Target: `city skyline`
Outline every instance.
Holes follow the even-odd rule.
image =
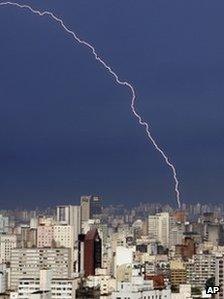
[[[78,298],[107,299],[196,299],[211,298],[220,299],[224,297],[223,269],[224,257],[224,204],[214,205],[191,204],[183,205],[183,211],[177,211],[168,205],[152,204],[140,204],[132,209],[128,209],[117,206],[104,206],[101,196],[81,196],[79,205],[60,205],[48,210],[40,211],[16,210],[0,210],[0,297],[4,299],[72,299]],[[217,295],[212,297],[212,293]]]

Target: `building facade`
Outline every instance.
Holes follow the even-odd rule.
[[[15,291],[18,287],[19,279],[24,278],[39,278],[39,271],[42,269],[51,269],[52,271],[53,278],[71,278],[71,250],[68,248],[35,248],[31,249],[12,249],[11,259],[10,284],[10,288]]]

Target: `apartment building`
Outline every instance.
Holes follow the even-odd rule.
[[[19,283],[20,278],[34,278],[34,279],[39,277],[39,271],[42,269],[52,269],[52,278],[60,278],[62,279],[71,277],[71,250],[68,248],[34,248],[30,249],[12,249],[11,260],[10,283],[10,288],[13,290],[17,290]]]

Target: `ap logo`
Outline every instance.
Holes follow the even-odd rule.
[[[207,287],[206,292],[206,294],[212,294],[210,295],[215,294],[216,294],[220,291],[220,287],[218,286],[209,286],[211,287]]]

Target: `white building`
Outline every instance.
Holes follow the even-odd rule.
[[[51,289],[52,299],[72,299],[77,297],[75,296],[77,287],[78,287],[77,280],[73,279],[53,279],[51,283]]]
[[[40,280],[39,278],[33,279],[29,278],[31,279],[21,279],[19,285],[18,295],[17,299],[34,299],[38,298],[63,299],[74,299],[75,297],[75,293],[77,288],[77,284],[75,280],[73,279],[52,279],[50,285],[50,290],[40,290]]]
[[[57,225],[53,226],[53,237],[56,247],[61,247],[70,248],[71,250],[71,261],[73,264],[74,260],[74,226],[70,225]]]
[[[170,289],[158,290],[154,290],[153,287],[153,282],[151,281],[144,281],[142,277],[133,277],[133,279],[131,283],[125,282],[118,283],[116,291],[112,293],[112,299],[118,299],[116,298],[123,299],[156,299],[154,298],[163,299],[170,299],[171,297],[171,293]]]
[[[125,264],[132,264],[133,260],[133,255],[134,249],[132,248],[127,248],[122,246],[118,246],[116,249],[115,262],[116,266],[119,266]]]
[[[53,226],[51,225],[45,225],[41,224],[43,225],[38,225],[37,230],[37,247],[39,248],[48,247],[52,247],[53,241]]]
[[[57,206],[57,220],[58,224],[65,225],[69,225],[73,226],[74,230],[74,242],[77,242],[78,240],[78,236],[81,232],[81,210],[80,206],[66,205],[62,205],[64,206]]]
[[[12,249],[17,247],[17,239],[16,235],[12,235],[2,234],[0,236],[0,262],[3,263],[10,262],[11,252]]]
[[[127,248],[123,246],[117,246],[115,254],[114,263],[114,276],[116,277],[118,272],[122,265],[132,265],[133,261],[133,256],[134,248]]]
[[[20,279],[25,278],[39,278],[39,270],[44,269],[51,269],[53,274],[53,278],[70,278],[71,276],[72,265],[71,262],[71,250],[68,248],[32,248],[27,249],[13,249],[12,252],[10,269],[11,267],[10,276],[10,288],[13,290],[17,290]]]
[[[210,278],[215,275],[216,258],[215,255],[211,254],[196,254],[186,264],[187,274],[187,283],[192,285],[193,287],[197,287],[203,290],[206,282],[208,278]]]
[[[37,229],[38,225],[38,218],[36,217],[32,217],[30,220],[30,228],[35,229]]]
[[[52,270],[40,270],[38,278],[32,278],[20,279],[18,288],[17,299],[34,299],[38,298],[42,299],[74,299],[77,287],[77,281],[73,279],[52,279]]]
[[[80,199],[81,207],[81,221],[84,222],[89,220],[90,218],[90,210],[91,196],[81,196],[81,201]]]
[[[149,238],[155,240],[155,242],[158,238],[158,232],[157,225],[158,219],[157,215],[149,215],[148,218],[148,230]]]
[[[174,218],[170,217],[170,226],[169,231],[170,229],[169,238],[169,243],[170,247],[173,246],[184,243],[183,242],[183,237],[185,229],[184,225],[185,224],[176,222]]]
[[[157,213],[156,215],[149,215],[148,220],[148,229],[149,237],[154,240],[158,241],[161,245],[165,246],[169,246],[169,213],[165,212],[161,213]]]
[[[60,247],[73,248],[74,246],[74,227],[70,225],[55,225],[53,228],[53,238],[55,242],[56,247]]]
[[[8,233],[9,229],[9,218],[0,214],[0,233]]]
[[[103,295],[107,295],[112,293],[116,288],[116,279],[113,278],[109,275],[107,275],[107,269],[96,269],[96,275],[94,276],[89,276],[86,282],[86,285],[91,288],[95,287],[99,287],[100,289],[100,294]]]

